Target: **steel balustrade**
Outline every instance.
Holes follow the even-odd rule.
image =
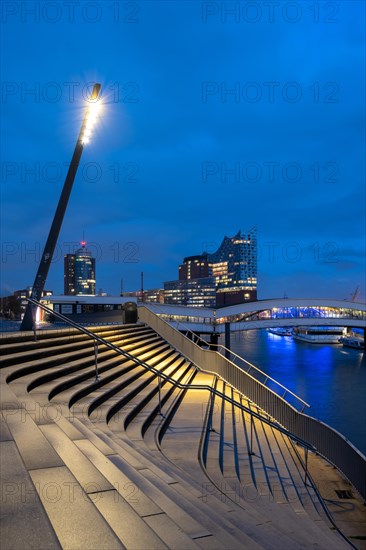
[[[180,389],[187,390],[202,390],[210,392],[211,404],[214,396],[218,397],[250,415],[252,425],[254,418],[270,426],[274,429],[280,432],[304,448],[305,456],[305,462],[303,463],[304,473],[304,484],[309,481],[318,497],[320,503],[333,526],[350,546],[356,548],[353,544],[339,529],[334,522],[316,486],[307,469],[307,455],[309,450],[315,452],[319,451],[314,444],[310,443],[295,433],[293,433],[273,419],[276,418],[270,414],[267,409],[263,409],[265,416],[238,402],[209,385],[202,385],[184,384],[177,381],[155,368],[94,333],[63,315],[54,311],[41,303],[29,297],[28,301],[35,306],[39,307],[78,331],[88,336],[94,340],[95,365],[96,375],[95,381],[97,384],[99,380],[97,360],[98,350],[98,344],[103,345],[121,355],[134,362],[148,371],[152,372],[158,377],[159,385],[162,379]],[[240,369],[234,364],[218,353],[205,350],[200,350],[218,357],[229,365],[229,370],[224,372],[225,375],[231,374],[230,366],[237,368],[234,384],[229,381],[230,376],[222,376],[211,369],[203,368],[200,365],[194,364],[199,370],[208,372],[212,374],[216,374],[235,389],[237,389],[248,398],[248,393],[239,389],[243,377],[238,376]],[[192,346],[199,348],[179,332],[153,314],[145,308],[142,308],[152,316],[150,320],[155,322],[147,323],[152,328],[163,338],[172,343],[158,330],[152,325],[156,325],[158,321],[171,329]],[[260,387],[276,396],[280,400],[299,417],[304,417],[316,423],[318,422],[298,412],[281,398],[245,372],[241,371],[248,378],[252,378],[253,388],[257,385],[257,389]],[[317,423],[332,431],[337,436],[342,438],[344,443],[349,446],[343,449],[347,455],[346,463],[353,458],[352,451],[359,452],[337,432],[325,424]],[[260,402],[262,397],[261,390],[258,390],[258,400],[249,399],[262,409]],[[212,415],[212,406],[210,405],[207,411],[208,416]],[[330,442],[331,447],[338,443],[336,440]],[[362,490],[354,483],[356,487],[363,497]],[[209,428],[209,423],[205,423],[206,432]],[[310,426],[310,431],[314,431],[314,427]],[[292,423],[297,428],[297,422]],[[362,457],[364,461],[363,468],[365,464],[365,457]],[[324,434],[320,431],[320,438]],[[179,346],[175,348],[180,351]],[[161,330],[163,325],[159,325]],[[212,423],[212,418],[208,420]]]
[[[248,374],[253,368],[257,380],[265,386],[270,381],[277,386],[283,391],[282,398],[284,398],[286,394],[290,394],[300,405],[300,412],[304,411],[306,407],[310,408],[310,405],[307,403],[288,388],[248,361],[223,345],[221,344],[213,344],[208,342],[197,335],[186,325],[180,322],[174,327],[181,331],[181,328],[192,335],[193,341],[197,344],[198,342],[209,347],[212,352],[212,348],[216,348],[215,351],[224,357],[228,359],[235,365]],[[235,363],[236,360],[241,362],[245,366],[250,366],[243,368],[242,366]],[[265,381],[258,380],[258,375],[263,377]],[[234,359],[229,359],[228,354],[230,354],[230,357],[234,357]],[[278,392],[274,392],[278,395]],[[221,352],[222,349],[224,353]],[[251,376],[253,376],[252,372]]]
[[[185,384],[175,380],[168,375],[149,365],[135,356],[126,351],[98,335],[92,332],[60,313],[54,311],[43,304],[31,298],[26,299],[35,306],[39,307],[48,313],[60,319],[64,322],[93,339],[98,344],[103,345],[130,360],[164,380],[181,389],[188,390],[204,390],[221,398],[242,410],[258,420],[263,422],[287,436],[303,447],[309,450],[316,451],[315,447],[286,429],[275,421],[270,419],[270,415],[264,416],[241,404],[217,390],[208,385]],[[97,365],[97,355],[95,355],[96,359],[95,365],[97,382],[100,378]],[[195,365],[201,370],[198,365]]]
[[[146,323],[179,351],[188,358],[200,369],[217,375],[265,411],[281,425],[285,427],[288,431],[316,448],[317,452],[329,462],[338,468],[353,485],[366,502],[366,457],[349,441],[341,434],[330,426],[297,410],[283,398],[228,359],[215,351],[203,349],[145,306],[139,306],[139,318]]]
[[[341,434],[331,427],[324,423],[296,410],[291,404],[222,355],[215,351],[204,350],[147,308],[143,306],[139,308],[139,318],[145,322],[163,338],[193,363],[199,370],[218,376],[268,414],[267,418],[240,404],[210,386],[183,384],[172,379],[167,375],[76,323],[62,314],[56,312],[31,297],[28,301],[105,346],[128,359],[133,361],[162,379],[181,389],[206,390],[219,397],[283,433],[306,449],[315,451],[321,455],[329,462],[336,466],[345,475],[366,502],[366,457]],[[96,369],[96,378],[98,373]]]

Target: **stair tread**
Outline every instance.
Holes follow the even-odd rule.
[[[95,548],[109,550],[124,548],[118,538],[90,499],[81,488],[76,479],[70,472],[66,466],[31,470],[30,474],[49,519],[63,548]],[[99,498],[95,493],[92,498]]]
[[[112,490],[113,487],[93,464],[85,456],[79,449],[78,445],[81,440],[76,440],[72,441],[62,429],[55,424],[47,424],[40,427],[43,433],[50,442],[55,450],[86,493],[98,492]]]
[[[2,502],[1,507],[1,539],[3,548],[37,548],[41,550],[55,550],[61,548],[59,541],[50,523],[46,512],[37,493],[36,489],[28,472],[23,463],[22,458],[14,441],[7,440],[1,442],[0,465],[1,487]]]
[[[161,538],[157,536],[153,529],[147,525],[145,521],[124,501],[117,491],[109,491],[102,494],[100,499],[95,501],[95,505],[124,545],[127,550],[134,550],[137,548],[140,550],[154,550],[167,549],[168,547]]]
[[[63,463],[59,456],[30,415],[23,409],[12,411],[11,414],[7,413],[6,420],[12,436],[19,450],[25,465],[28,470],[32,469],[63,466]]]

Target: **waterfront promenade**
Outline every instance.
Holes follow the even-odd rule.
[[[313,452],[307,451],[262,408],[219,376],[203,370],[147,324],[140,324],[93,328],[98,339],[98,379],[95,370],[95,348],[92,340],[74,329],[40,332],[36,343],[32,333],[1,334],[1,382],[2,434],[0,443],[2,467],[2,548],[147,548],[346,548],[350,545],[338,532],[337,527],[359,548],[363,548],[366,531],[362,499],[342,474]],[[108,346],[108,342],[121,348],[129,357],[119,354]],[[343,490],[350,498],[342,499]]]

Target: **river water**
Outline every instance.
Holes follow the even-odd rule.
[[[352,442],[366,456],[366,353],[357,350],[346,348],[339,344],[334,345],[310,344],[294,340],[292,337],[283,337],[271,334],[264,330],[255,330],[231,333],[231,350],[252,363],[288,388],[312,406],[306,413],[325,422],[340,432]],[[222,336],[220,342],[224,344]]]

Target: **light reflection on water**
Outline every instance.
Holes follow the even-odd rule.
[[[231,334],[231,347],[233,351],[249,361],[291,390],[311,405],[308,414],[327,423],[340,432],[366,455],[366,353],[338,345],[309,344],[295,340],[291,337],[281,337],[262,330],[237,332]],[[220,343],[224,343],[221,336]]]

